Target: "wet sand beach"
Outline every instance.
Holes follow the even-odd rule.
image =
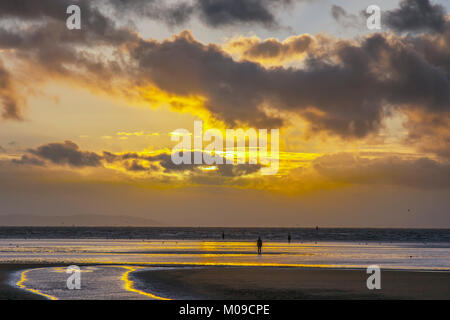
[[[430,272],[381,270],[381,290],[368,290],[366,284],[367,277],[366,270],[331,270],[319,269],[242,267],[244,268],[213,267],[215,268],[190,268],[166,270],[138,271],[132,275],[137,279],[136,285],[141,288],[146,288],[157,294],[171,297],[175,299],[307,299],[450,299],[450,272]]]
[[[432,271],[409,271],[381,270],[381,290],[368,290],[366,286],[367,275],[365,270],[345,270],[310,268],[245,267],[183,267],[168,269],[156,269],[130,272],[129,276],[136,293],[132,299],[149,298],[144,296],[147,293],[171,299],[209,299],[213,300],[270,299],[300,300],[323,299],[450,299],[450,272]],[[52,270],[55,265],[29,264],[0,264],[0,300],[45,299],[41,296],[13,286],[8,280],[13,272],[30,269],[47,267]],[[76,299],[84,299],[82,294],[91,295],[86,291],[77,291]],[[99,270],[104,266],[98,265]],[[71,298],[66,296],[62,299]]]
[[[61,264],[0,264],[0,300],[43,300],[47,299],[54,300],[136,300],[151,299],[164,300],[164,298],[155,296],[148,292],[135,289],[134,282],[129,279],[129,274],[136,270],[146,267],[139,266],[117,265],[112,264],[94,265],[86,265],[80,266],[81,274],[81,288],[78,290],[71,290],[67,288],[67,279],[70,275],[66,274],[67,265]]]

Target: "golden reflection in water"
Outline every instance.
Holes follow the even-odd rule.
[[[20,288],[42,296],[47,298],[48,299],[53,300],[57,300],[57,298],[53,296],[46,294],[36,289],[29,288],[24,285],[24,284],[27,280],[26,274],[31,271],[35,270],[37,269],[28,269],[30,270],[26,270],[21,273],[21,277],[19,281],[15,284]]]
[[[151,294],[152,293],[145,292],[135,288],[134,285],[133,281],[129,279],[129,273],[130,273],[137,270],[138,268],[126,266],[120,266],[128,270],[123,274],[121,279],[124,281],[125,286],[125,290],[143,295],[149,297],[153,299],[162,300],[173,300],[171,299],[162,297]]]
[[[135,288],[133,281],[129,279],[129,273],[130,273],[139,269],[139,267],[123,266],[103,266],[106,267],[119,267],[128,270],[122,275],[121,279],[124,283],[124,289],[127,291],[140,294],[157,300],[172,300],[172,299],[161,297]],[[28,279],[26,275],[29,272],[38,269],[29,269],[21,272],[20,280],[15,284],[20,288],[39,295],[51,300],[59,300],[55,297],[44,293],[36,289],[29,288],[24,284]],[[65,272],[65,269],[61,267],[57,267],[52,271],[57,272]],[[86,272],[93,272],[90,270]]]

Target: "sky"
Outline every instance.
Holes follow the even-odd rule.
[[[124,0],[3,0],[0,8],[0,216],[52,216],[99,215],[144,218],[164,226],[391,227],[450,228],[450,4],[444,0],[359,1],[347,0],[171,0],[164,1]],[[273,175],[261,175],[263,164],[209,165],[175,165],[171,160],[174,131],[183,127],[193,133],[195,120],[201,120],[205,130],[214,128],[223,133],[228,129],[279,129],[279,171]],[[371,30],[366,25],[368,5],[377,5],[381,10],[381,29]],[[67,6],[77,4],[81,10],[80,29],[67,29]]]

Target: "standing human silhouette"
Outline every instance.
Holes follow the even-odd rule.
[[[262,244],[263,244],[261,239],[262,238],[258,237],[257,244],[258,250],[258,254],[261,255],[262,253]]]
[[[288,237],[288,243],[292,242],[291,241],[291,236],[289,232]]]
[[[222,240],[226,239],[225,238],[225,235],[223,231],[222,233]]]

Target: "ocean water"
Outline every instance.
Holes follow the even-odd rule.
[[[417,242],[450,243],[450,229],[379,229],[357,228],[314,228],[207,228],[167,227],[0,227],[0,239],[141,239],[152,240],[156,239],[171,240],[220,240],[223,231],[227,240],[256,240],[260,235],[263,240],[278,241],[285,241],[290,232],[293,241],[342,241],[359,242],[366,241],[389,242]]]

